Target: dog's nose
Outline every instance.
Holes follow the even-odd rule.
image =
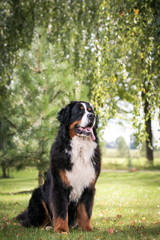
[[[87,116],[90,121],[93,121],[95,116],[93,113],[89,113]]]

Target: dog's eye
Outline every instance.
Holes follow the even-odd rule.
[[[84,107],[82,105],[80,108],[80,111],[84,110]]]
[[[90,108],[89,106],[88,111],[91,112],[92,110],[91,106]]]

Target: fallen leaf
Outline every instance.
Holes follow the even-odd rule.
[[[95,239],[98,240],[102,239],[101,238],[101,236],[99,236]]]
[[[18,233],[20,234],[17,234],[17,238],[21,236],[23,234]]]
[[[46,230],[51,230],[52,228],[52,226],[48,226],[47,225]]]
[[[79,236],[78,239],[81,240],[83,239],[83,236]]]
[[[131,225],[134,226],[136,222],[134,219],[132,222],[131,220]]]
[[[144,216],[142,219],[142,222],[146,222],[146,218]]]
[[[62,234],[67,236],[69,234],[66,232],[62,232]]]
[[[122,230],[120,229],[118,229],[114,231],[117,232],[115,233],[122,232]]]
[[[160,222],[157,222],[156,225],[160,225]]]
[[[109,228],[108,230],[107,228],[107,232],[111,235],[114,233],[114,229],[113,228]]]

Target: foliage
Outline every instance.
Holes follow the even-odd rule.
[[[34,177],[37,176],[35,169],[25,169],[27,170],[17,173],[14,172],[12,176],[16,176],[16,178],[1,180],[3,182],[0,186],[0,204],[1,208],[0,213],[0,238],[3,239],[32,239],[87,239],[130,239],[134,240],[139,239],[159,239],[159,218],[160,210],[159,204],[160,198],[158,193],[159,189],[159,173],[157,172],[118,173],[116,172],[102,173],[97,184],[96,189],[97,189],[95,199],[92,222],[94,231],[90,233],[86,233],[79,229],[70,229],[70,233],[68,235],[55,233],[51,230],[47,231],[43,228],[40,229],[36,228],[23,228],[14,220],[12,220],[20,211],[26,207],[31,193],[24,192],[32,189],[37,186],[37,179]]]
[[[17,69],[14,77],[15,81],[13,86],[15,99],[16,99],[16,108],[18,109],[19,119],[19,129],[21,129],[21,134],[17,135],[17,139],[15,139],[21,148],[21,158],[20,166],[26,165],[36,165],[39,170],[43,170],[48,168],[49,158],[49,152],[53,139],[56,136],[58,128],[58,122],[56,119],[57,113],[61,107],[67,104],[71,99],[75,99],[81,97],[81,88],[73,75],[70,67],[68,63],[63,61],[59,61],[58,58],[59,54],[58,49],[47,41],[46,32],[38,28],[33,40],[30,51],[24,51],[21,64]],[[78,91],[78,97],[76,91]],[[85,96],[83,90],[82,92]]]
[[[101,38],[97,39],[98,49],[97,53],[100,57],[97,60],[97,67],[95,70],[95,79],[97,79],[99,88],[95,85],[95,101],[99,109],[100,113],[106,115],[106,111],[109,117],[115,116],[115,112],[125,112],[121,108],[121,104],[120,100],[125,100],[132,103],[134,107],[133,111],[134,117],[134,124],[139,130],[143,130],[143,118],[140,120],[140,109],[142,105],[141,92],[146,93],[147,100],[151,103],[151,108],[153,113],[155,106],[159,107],[159,101],[157,89],[160,87],[157,80],[158,78],[158,70],[159,62],[158,64],[159,48],[158,44],[159,28],[158,12],[157,8],[158,1],[155,1],[155,5],[151,5],[150,1],[142,2],[132,1],[124,3],[120,5],[121,1],[116,1],[112,4],[108,1],[104,1],[100,8],[99,21],[99,26],[101,33]]]
[[[49,16],[48,11],[50,7],[50,1],[46,1],[42,0],[43,1],[15,0],[7,0],[5,1],[1,1],[0,4],[0,47],[1,51],[0,68],[0,85],[1,95],[5,95],[8,86],[9,86],[12,79],[12,72],[17,62],[17,50],[24,48],[29,48],[33,36],[34,30],[37,25],[45,25]]]
[[[52,43],[61,46],[61,56],[67,58],[70,63],[74,63],[75,73],[79,67],[82,72],[78,74],[82,79],[85,75],[83,73],[83,69],[90,58],[90,51],[85,50],[85,43],[89,43],[91,34],[95,27],[96,21],[96,13],[100,2],[96,0],[92,1],[63,1],[46,0],[38,1],[23,1],[16,0],[16,2],[12,0],[8,0],[0,4],[1,18],[1,64],[1,87],[4,92],[10,83],[12,78],[12,71],[17,62],[18,49],[30,48],[35,28],[40,26],[45,28],[48,32],[49,36],[48,37]],[[81,53],[87,60],[82,61]],[[86,82],[89,80],[85,77]],[[84,72],[88,75],[88,72]]]
[[[58,41],[62,47],[64,56],[69,57],[69,61],[75,64],[75,73],[81,78],[82,82],[88,85],[90,89],[90,97],[101,119],[101,125],[105,126],[107,121],[117,114],[121,117],[129,113],[133,114],[132,122],[137,132],[136,138],[140,141],[144,141],[150,133],[147,130],[147,121],[153,118],[155,110],[160,107],[159,96],[158,94],[160,86],[158,81],[159,75],[159,57],[160,53],[159,44],[159,28],[160,24],[159,19],[159,1],[129,1],[125,2],[121,0],[111,1],[95,1],[71,2],[65,3],[62,0],[62,5],[57,2],[53,17],[50,26],[51,29],[49,35],[51,40]],[[131,103],[128,108],[124,107],[123,101]],[[147,145],[152,149],[152,139],[150,139]],[[148,106],[146,111],[144,106],[147,102]],[[60,19],[56,28],[57,19]]]
[[[155,111],[160,107],[159,94],[160,87],[159,80],[159,60],[160,50],[159,46],[160,24],[160,8],[158,0],[150,1],[133,0],[129,1],[118,0],[112,1],[102,1],[98,0],[86,1],[65,0],[59,1],[52,0],[32,1],[7,0],[0,3],[1,19],[0,33],[1,41],[1,60],[0,64],[1,70],[0,88],[1,92],[0,104],[3,105],[4,100],[9,94],[8,87],[9,89],[13,78],[12,72],[18,61],[25,61],[18,55],[20,49],[29,48],[33,47],[31,43],[34,37],[34,32],[39,26],[43,26],[47,34],[47,39],[59,52],[58,58],[68,66],[72,67],[81,87],[89,89],[88,95],[101,119],[101,127],[105,126],[108,120],[117,114],[121,118],[126,115],[130,117],[137,132],[137,140],[142,141],[148,138],[147,145],[151,150],[152,146],[151,120],[154,116]],[[36,71],[40,70],[37,62]],[[47,71],[41,71],[40,75]]]
[[[94,76],[95,82],[93,91],[94,97],[93,101],[101,117],[104,126],[108,120],[117,114],[121,117],[132,112],[132,119],[133,125],[136,130],[136,137],[138,142],[146,140],[146,147],[147,159],[152,162],[153,160],[153,153],[152,136],[151,121],[153,118],[156,110],[160,108],[159,94],[158,94],[160,87],[159,80],[159,58],[160,54],[159,41],[159,28],[160,24],[159,19],[159,1],[132,1],[124,3],[123,1],[116,1],[112,3],[109,1],[103,1],[99,10],[99,29],[100,33],[98,37],[95,37],[95,61]],[[123,102],[130,102],[130,105],[125,109]]]
[[[94,96],[92,100],[96,105],[96,109],[101,112],[104,112],[105,116],[103,120],[110,118],[119,110],[118,99],[125,99],[131,101],[136,108],[135,115],[139,115],[139,109],[140,100],[136,98],[139,93],[146,90],[143,82],[146,78],[154,83],[150,87],[148,96],[152,98],[152,103],[158,104],[157,93],[154,88],[157,87],[157,78],[159,51],[159,5],[158,1],[129,1],[125,2],[121,0],[111,1],[63,1],[55,1],[28,2],[26,3],[17,1],[17,5],[13,5],[11,0],[3,4],[4,9],[4,25],[11,36],[7,38],[7,32],[3,33],[5,39],[10,39],[11,42],[22,43],[28,44],[33,36],[33,31],[29,28],[42,24],[42,20],[48,31],[48,37],[51,42],[58,43],[62,48],[61,54],[67,58],[69,62],[74,63],[75,71],[83,80],[83,83],[88,84]],[[21,21],[15,21],[19,18],[22,19],[22,13],[30,22],[19,25]],[[21,30],[13,42],[12,33],[11,29]],[[21,32],[30,32],[31,37],[21,36]],[[8,26],[11,21],[16,25]],[[16,47],[16,49],[22,48],[23,44]],[[126,76],[129,72],[131,80]],[[7,52],[15,52],[12,50],[8,49]],[[33,11],[27,11],[30,7]],[[8,15],[12,19],[7,19]],[[138,65],[140,69],[135,69]],[[136,72],[140,73],[138,77]],[[31,16],[26,14],[34,14]],[[107,108],[105,104],[107,101]]]
[[[18,153],[18,149],[13,139],[17,131],[16,118],[16,110],[13,106],[13,96],[11,90],[7,90],[10,94],[7,99],[6,97],[3,102],[3,106],[1,105],[0,127],[0,166],[2,167],[3,171],[3,177],[8,177],[9,173],[9,168],[13,166],[15,166],[15,160],[17,157]],[[7,172],[8,169],[8,174]]]

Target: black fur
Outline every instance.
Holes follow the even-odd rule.
[[[82,102],[73,101],[58,113],[58,119],[60,123],[59,131],[54,144],[52,145],[50,153],[50,165],[46,177],[44,184],[40,187],[34,190],[28,206],[26,210],[17,216],[17,219],[21,222],[22,226],[26,227],[35,226],[35,227],[43,225],[52,224],[55,231],[68,231],[67,227],[60,224],[64,221],[65,226],[66,222],[71,226],[77,225],[77,208],[81,203],[84,208],[84,212],[82,218],[87,219],[85,227],[80,222],[79,226],[80,225],[84,231],[90,231],[91,228],[88,222],[91,218],[95,191],[95,184],[100,172],[101,162],[101,157],[96,130],[96,123],[93,129],[94,134],[97,145],[93,156],[90,160],[94,166],[96,178],[95,176],[95,182],[84,189],[78,202],[70,201],[69,198],[72,188],[68,183],[64,181],[60,175],[60,170],[64,173],[67,169],[67,171],[72,171],[73,164],[71,161],[71,156],[69,153],[72,149],[71,141],[72,140],[69,134],[70,125],[76,121],[81,119],[84,113],[84,110],[80,108]],[[84,102],[88,108],[89,103]],[[59,225],[56,225],[58,221]]]

